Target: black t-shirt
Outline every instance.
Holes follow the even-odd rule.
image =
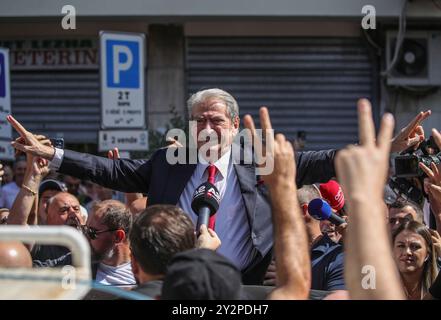
[[[72,265],[71,253],[70,250],[65,247],[61,246],[51,245],[35,245],[32,250],[31,254],[33,261],[33,267],[55,267],[68,265]]]

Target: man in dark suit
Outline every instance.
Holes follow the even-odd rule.
[[[158,204],[171,204],[180,206],[195,222],[198,218],[191,208],[192,195],[197,187],[203,182],[211,180],[220,191],[221,203],[216,215],[215,230],[222,242],[219,252],[234,262],[242,272],[243,284],[261,284],[266,270],[271,260],[273,243],[271,209],[267,190],[258,177],[255,162],[235,161],[232,145],[238,133],[240,120],[237,102],[229,93],[219,89],[207,89],[196,93],[189,99],[188,106],[191,120],[195,121],[197,136],[210,137],[208,148],[206,139],[198,139],[196,145],[198,152],[197,163],[184,163],[170,164],[170,149],[158,149],[149,160],[106,159],[102,157],[49,147],[39,143],[38,139],[19,124],[11,115],[7,119],[20,134],[22,138],[12,143],[15,148],[51,161],[51,166],[62,173],[89,180],[109,188],[125,192],[147,193],[149,205]],[[335,175],[333,163],[335,150],[296,153],[297,173],[296,181],[299,186],[316,182],[325,182]],[[266,107],[261,113],[262,129],[271,129]],[[254,132],[254,127],[250,127],[250,121],[245,118],[245,126]]]

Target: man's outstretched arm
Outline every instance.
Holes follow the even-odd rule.
[[[60,173],[68,174],[81,179],[87,179],[108,188],[125,192],[136,192],[147,193],[149,188],[149,182],[152,169],[151,161],[145,160],[109,159],[102,157],[92,155],[68,150],[61,151],[50,145],[46,145],[40,142],[37,136],[28,131],[15,119],[11,115],[6,118],[13,127],[21,136],[11,143],[14,148],[25,153],[51,161],[56,157],[62,157],[61,166],[57,168]]]

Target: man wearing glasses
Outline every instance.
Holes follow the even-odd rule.
[[[131,228],[132,220],[131,214],[123,203],[116,200],[107,200],[96,203],[92,208],[92,211],[88,218],[87,223],[83,230],[90,244],[92,255],[92,269],[94,279],[99,283],[105,285],[111,285],[126,286],[135,285],[136,283],[131,267],[130,248],[128,237]]]

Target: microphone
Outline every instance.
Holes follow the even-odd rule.
[[[197,235],[199,235],[199,231],[202,224],[205,224],[208,228],[209,218],[215,214],[219,207],[220,201],[220,196],[219,192],[215,186],[209,182],[204,182],[194,192],[192,201],[191,206],[193,210],[198,216],[197,225],[196,229]]]
[[[341,212],[345,216],[345,200],[343,192],[339,183],[334,180],[330,180],[326,183],[319,184],[319,190],[321,195],[323,199],[327,201],[332,208],[336,211]]]
[[[318,198],[311,200],[308,205],[308,213],[314,218],[318,220],[328,220],[337,226],[347,222],[344,219],[337,215],[332,211],[331,207],[327,202],[322,199]]]

